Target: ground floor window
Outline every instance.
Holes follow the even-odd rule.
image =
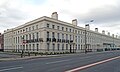
[[[64,44],[62,44],[62,50],[64,50]]]
[[[33,43],[33,52],[35,49],[35,45]]]
[[[49,46],[50,46],[48,42],[47,44],[47,49],[49,52]]]
[[[39,49],[39,44],[37,44],[37,52]]]
[[[66,44],[66,50],[68,50],[68,44]]]
[[[59,52],[60,44],[57,45],[57,46]]]
[[[55,49],[55,44],[53,42],[53,52]]]

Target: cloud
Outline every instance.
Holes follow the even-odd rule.
[[[79,26],[85,27],[84,26],[85,22],[87,22],[91,20],[92,19],[94,19],[94,21],[91,25],[91,28],[99,27],[100,30],[105,29],[109,31],[114,30],[113,33],[119,32],[120,25],[120,1],[118,0],[2,0],[0,3],[0,32],[4,30],[5,29],[15,27],[22,24],[26,22],[34,19],[45,15],[46,16],[50,16],[52,12],[57,11],[59,15],[59,20],[60,20],[71,23],[72,19],[78,19]]]

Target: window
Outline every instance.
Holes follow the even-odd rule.
[[[62,39],[64,39],[64,34],[62,34]]]
[[[18,44],[19,42],[19,36],[18,38]]]
[[[26,43],[26,51],[28,51],[28,45]]]
[[[33,34],[33,41],[35,39],[34,34],[33,32],[32,36]]]
[[[35,49],[35,45],[33,43],[33,52]]]
[[[39,49],[39,44],[37,44],[37,52]]]
[[[25,31],[23,28],[23,33]]]
[[[55,49],[55,44],[53,44],[53,52]]]
[[[31,52],[31,44],[29,44],[29,49]]]
[[[59,30],[59,26],[57,26],[58,31]]]
[[[56,33],[52,32],[52,38],[55,38],[55,34]]]
[[[75,41],[77,42],[77,36],[74,37],[76,37]]]
[[[28,40],[28,35],[26,35],[26,40]]]
[[[66,40],[68,40],[68,34],[66,34]]]
[[[31,40],[31,34],[29,34],[29,40]]]
[[[59,40],[59,33],[57,33],[58,38]]]
[[[26,28],[26,33],[28,30],[28,28]]]
[[[82,44],[81,46],[81,51],[82,49]]]
[[[22,32],[22,30],[19,31]]]
[[[62,27],[62,30],[64,30],[64,27]]]
[[[29,31],[31,31],[31,27],[29,27]]]
[[[47,28],[49,28],[49,24],[47,24]]]
[[[47,49],[49,52],[49,43],[47,43]]]
[[[68,44],[66,44],[66,50],[68,50]]]
[[[75,30],[76,35],[77,34],[77,30]]]
[[[71,34],[70,36],[70,41],[71,39]]]
[[[64,44],[62,44],[62,50],[64,50]]]
[[[19,35],[19,30],[18,33]]]
[[[34,30],[34,26],[32,26],[32,30]]]
[[[80,50],[80,43],[78,46],[78,50]]]
[[[49,38],[49,32],[47,30],[47,38]]]
[[[68,31],[68,28],[66,28],[66,31]]]
[[[76,45],[76,51],[77,49],[77,43]]]
[[[80,36],[78,36],[78,41],[80,44]]]
[[[55,25],[52,25],[53,30],[55,27]]]
[[[16,44],[17,42],[17,36],[16,38]]]
[[[71,33],[71,28],[70,31]]]
[[[37,31],[36,36],[37,40],[39,37],[39,33]]]
[[[61,44],[56,45],[58,46],[58,50],[59,52],[60,45]]]
[[[38,29],[38,25],[36,25],[36,29]]]

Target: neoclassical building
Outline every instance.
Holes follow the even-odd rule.
[[[103,50],[106,48],[113,48],[120,47],[120,38],[117,37],[119,36],[114,36],[114,34],[111,36],[109,32],[106,36],[104,29],[101,34],[100,32],[99,34],[98,29],[99,28],[95,28],[95,31],[93,31],[89,29],[89,24],[88,26],[87,24],[85,28],[77,26],[77,19],[72,20],[72,23],[68,23],[60,20],[58,20],[58,16],[57,12],[53,12],[55,13],[52,13],[51,17],[48,17],[44,16],[34,20],[26,23],[17,27],[10,29],[5,30],[4,33],[4,47],[5,51],[19,51],[21,50],[33,52],[75,52],[84,52],[85,50],[90,51]]]

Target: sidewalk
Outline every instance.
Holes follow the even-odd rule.
[[[10,57],[0,57],[0,63],[1,61],[9,61],[9,60],[35,59],[35,58],[60,57],[61,56],[81,55],[82,56],[82,55],[88,55],[89,54],[93,55],[93,54],[108,53],[108,52],[111,52],[111,51],[105,51],[105,52],[88,52],[87,54],[84,53],[58,54],[57,55],[37,55],[37,56],[33,55],[32,56],[26,56],[25,57],[24,56],[21,58],[20,54],[17,53],[17,54],[15,55],[15,53],[14,54],[12,54],[13,56]],[[9,52],[8,54],[12,55]],[[113,51],[112,51],[113,52]],[[1,53],[0,53],[1,54]],[[15,56],[14,56],[15,55]]]

